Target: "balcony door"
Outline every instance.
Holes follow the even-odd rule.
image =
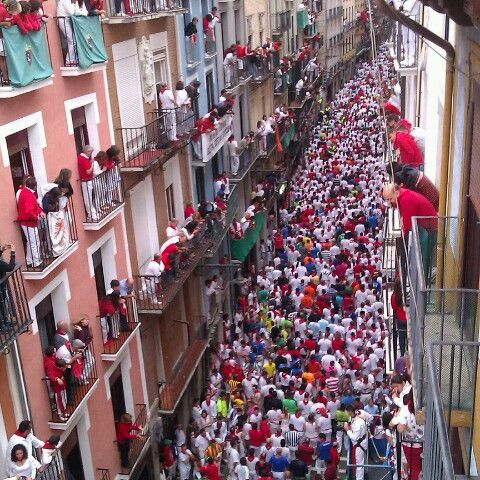
[[[94,273],[96,289],[97,293],[97,297],[99,300],[105,297],[106,293],[105,275],[104,272],[101,249],[97,249],[92,255],[92,258]]]
[[[85,112],[85,107],[79,107],[71,111],[72,120],[74,133],[74,137],[77,154],[82,153],[84,146],[89,144],[89,140],[88,131]]]
[[[12,180],[15,192],[17,192],[25,176],[34,176],[34,172],[28,139],[28,134],[27,130],[22,130],[6,138]]]
[[[65,440],[61,448],[61,454],[64,468],[65,478],[69,480],[85,480],[85,478],[81,453],[78,436],[77,428],[74,428],[70,434]]]
[[[126,413],[126,406],[124,390],[121,371],[121,367],[119,365],[109,379],[110,390],[111,394],[112,408],[115,422],[118,422],[123,414]],[[133,415],[135,412],[128,412]]]
[[[159,49],[154,51],[154,72],[156,88],[156,96],[157,108],[162,108],[159,104],[158,96],[160,92],[160,85],[165,82],[174,93],[175,85],[170,85],[170,78],[169,74],[168,63],[165,49]]]
[[[47,295],[35,308],[36,319],[42,348],[43,351],[48,346],[54,344],[54,337],[56,329],[56,321],[54,311],[53,303],[51,295]]]

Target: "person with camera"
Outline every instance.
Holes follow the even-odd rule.
[[[0,332],[5,332],[9,327],[16,314],[10,291],[8,286],[7,279],[8,273],[13,271],[16,265],[15,247],[10,244],[0,244]],[[3,257],[3,253],[8,250],[10,250],[10,257],[8,263]]]

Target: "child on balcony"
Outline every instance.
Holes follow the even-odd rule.
[[[61,421],[66,421],[69,415],[66,411],[67,398],[66,387],[66,380],[64,376],[64,373],[68,367],[66,361],[63,359],[57,358],[55,366],[50,368],[48,372],[47,372],[51,387],[54,393],[58,416]]]

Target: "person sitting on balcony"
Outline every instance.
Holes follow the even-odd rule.
[[[162,246],[160,251],[161,255],[162,262],[165,268],[165,273],[170,276],[175,275],[175,267],[176,259],[184,249],[182,245],[186,240],[186,235],[181,231],[178,236],[173,237],[166,241]]]
[[[93,179],[94,177],[94,164],[92,159],[93,149],[91,146],[87,145],[83,147],[82,153],[78,155],[77,160],[79,176],[80,177],[85,210],[86,210],[87,222],[98,222],[98,215],[95,206],[93,189],[94,189]]]
[[[36,449],[42,448],[46,443],[39,439],[32,433],[32,422],[29,420],[22,420],[14,434],[10,438],[7,445],[5,467],[8,472],[8,468],[15,468],[14,464],[16,460],[12,460],[11,453],[15,446],[22,445],[26,450],[28,458],[33,458],[34,447]]]
[[[168,87],[166,83],[161,83],[159,92],[158,97],[160,104],[161,112],[165,114],[165,126],[167,130],[167,136],[169,141],[178,141],[176,127],[177,129],[176,120],[176,110],[177,105],[175,102],[174,94]]]
[[[175,102],[178,107],[177,116],[177,136],[182,136],[188,133],[192,129],[193,125],[193,116],[191,108],[191,102],[187,92],[182,81],[178,81],[176,85],[175,94]]]
[[[116,433],[117,442],[120,453],[122,468],[130,468],[130,462],[129,455],[130,449],[130,444],[131,440],[140,439],[143,429],[141,425],[133,423],[132,415],[125,413],[120,417],[120,421],[117,423]]]
[[[14,244],[0,244],[0,332],[6,332],[11,325],[13,320],[17,314],[10,289],[6,279],[8,273],[13,271],[16,265],[16,257]],[[10,250],[10,258],[8,262],[2,258],[3,254],[6,250]]]
[[[42,261],[41,257],[43,252],[41,251],[42,247],[39,232],[39,222],[45,218],[45,214],[38,203],[36,194],[37,184],[35,177],[26,178],[25,187],[21,189],[18,199],[18,215],[17,219],[21,227],[26,239],[26,261],[28,266],[37,267],[41,265]]]
[[[179,233],[179,229],[178,227],[179,223],[178,219],[174,218],[172,218],[169,223],[169,224],[166,229],[166,234],[167,238],[171,238],[177,236]]]
[[[12,478],[30,480],[35,478],[37,470],[41,468],[41,464],[33,457],[28,455],[26,447],[22,444],[16,444],[12,449],[7,451],[10,453],[10,462],[6,470],[8,475],[14,477]]]

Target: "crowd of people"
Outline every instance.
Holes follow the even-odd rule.
[[[359,65],[356,77],[345,84],[331,104],[321,112],[318,125],[313,126],[311,140],[302,164],[291,180],[289,196],[280,212],[280,224],[263,244],[261,268],[238,285],[234,317],[223,314],[224,340],[213,349],[209,381],[202,398],[195,400],[187,430],[179,422],[172,437],[163,446],[165,478],[172,478],[177,468],[180,480],[187,480],[194,474],[213,480],[221,478],[248,479],[318,478],[334,480],[339,478],[339,460],[348,453],[355,480],[365,480],[369,462],[383,463],[387,470],[396,467],[397,432],[401,435],[402,475],[411,480],[418,480],[421,468],[422,428],[416,423],[406,358],[401,354],[387,374],[386,352],[392,325],[386,314],[382,271],[384,206],[381,187],[389,178],[384,162],[384,124],[381,110],[385,99],[376,78],[382,78],[389,93],[395,86],[393,64],[382,47],[375,61]],[[399,290],[394,307],[398,321],[406,321]],[[237,229],[231,228],[231,235],[237,235]]]

